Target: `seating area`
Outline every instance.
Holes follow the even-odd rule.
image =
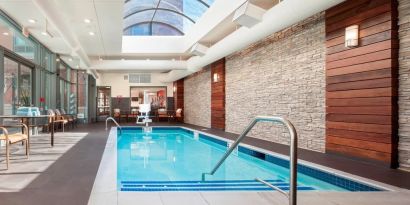
[[[159,122],[164,121],[171,122],[180,121],[182,118],[182,108],[178,108],[176,111],[172,110],[168,110],[164,108],[160,108],[162,109],[158,109],[155,111],[150,111],[149,117],[150,116],[153,120],[155,122]],[[113,113],[112,117],[118,121],[119,123],[124,122],[136,122],[139,116],[143,115],[146,112],[142,112],[138,109],[133,108],[131,112],[123,111],[117,108],[115,108],[114,110],[113,108]]]
[[[5,156],[6,154],[6,171],[10,165],[10,146],[17,143],[21,142],[23,147],[25,146],[27,159],[30,152],[30,136],[32,137],[38,135],[41,133],[47,133],[51,135],[50,142],[51,146],[54,146],[54,134],[59,131],[63,132],[67,131],[71,131],[77,127],[78,125],[77,117],[74,115],[65,113],[64,109],[49,109],[45,115],[30,116],[26,115],[1,115],[0,118],[0,141],[4,142],[6,149]]]

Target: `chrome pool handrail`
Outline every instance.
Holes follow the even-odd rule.
[[[286,126],[289,132],[291,141],[290,144],[290,163],[289,178],[290,182],[289,193],[287,193],[277,187],[275,187],[269,183],[256,177],[256,180],[284,194],[288,197],[289,201],[289,205],[297,205],[297,134],[296,130],[291,122],[285,118],[273,116],[256,116],[246,128],[240,135],[237,140],[233,143],[225,154],[218,162],[212,170],[211,172],[207,173],[202,173],[202,180],[205,180],[205,175],[213,175],[224,162],[251,130],[258,121],[267,122],[280,123]]]
[[[106,130],[108,130],[108,121],[111,120],[115,123],[118,128],[120,128],[120,133],[122,133],[122,128],[113,117],[110,117],[106,118],[106,125],[105,123],[106,127]]]

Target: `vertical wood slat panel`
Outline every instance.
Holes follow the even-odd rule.
[[[381,162],[391,167],[397,167],[397,71],[398,67],[397,46],[397,2],[393,0],[362,0],[358,1],[348,0],[326,11],[326,42],[327,46],[326,61],[326,88],[327,92],[326,107],[326,132],[327,139],[326,152],[335,153]],[[361,35],[358,48],[345,48],[341,41],[344,37],[344,29],[352,24],[365,25],[371,25],[371,27],[359,27]]]
[[[182,115],[184,112],[184,79],[180,79],[180,80],[174,82],[173,85],[174,93],[173,91],[174,97],[174,109],[175,111],[180,108],[183,110]],[[182,116],[183,118],[183,115]]]
[[[225,130],[225,59],[223,58],[211,64],[211,120],[211,127],[214,128]],[[219,77],[217,82],[214,81],[214,74],[218,75]]]

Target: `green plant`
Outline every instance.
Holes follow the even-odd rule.
[[[30,91],[25,89],[22,89],[20,92],[20,100],[22,104],[22,106],[29,106],[31,105],[30,100]]]

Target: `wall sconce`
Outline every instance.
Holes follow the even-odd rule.
[[[218,73],[214,73],[213,76],[213,82],[218,82],[219,80],[219,74]]]
[[[173,86],[173,92],[176,92],[176,86]]]
[[[345,47],[354,47],[358,46],[359,36],[359,26],[357,25],[353,25],[348,27],[345,29]]]

